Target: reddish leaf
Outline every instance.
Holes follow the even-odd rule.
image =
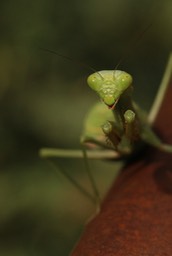
[[[88,224],[82,237],[72,254],[74,256],[163,256],[172,256],[172,155],[160,152],[153,148],[149,148],[144,151],[142,156],[126,166],[123,170],[114,184],[102,206],[102,210],[98,216]],[[166,94],[160,111],[156,120],[155,125],[161,133],[163,140],[172,144],[172,87],[170,85]]]

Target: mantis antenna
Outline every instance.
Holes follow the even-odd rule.
[[[141,33],[137,35],[137,37],[133,40],[131,40],[126,49],[123,53],[117,64],[118,65],[116,65],[114,70],[116,70],[121,64],[131,53],[131,45],[132,47],[133,48],[138,45],[138,42],[140,42],[144,34],[149,30],[152,25],[152,23],[151,23],[145,27],[141,32]]]
[[[43,50],[44,51],[48,52],[52,54],[54,54],[58,56],[66,59],[70,61],[74,62],[78,64],[80,64],[85,67],[89,69],[94,72],[95,72],[99,75],[103,82],[104,78],[96,69],[95,69],[91,66],[82,61],[74,59],[73,58],[59,53],[53,50],[50,50],[46,48],[39,47],[39,49]]]

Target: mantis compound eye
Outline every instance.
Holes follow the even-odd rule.
[[[87,82],[90,88],[97,92],[98,92],[102,85],[104,79],[103,78],[100,73],[97,72],[93,74],[88,77]]]
[[[122,72],[125,74],[121,74],[118,79],[118,89],[122,92],[126,90],[132,83],[132,76],[125,72]]]

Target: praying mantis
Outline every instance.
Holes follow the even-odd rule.
[[[124,71],[118,70],[106,70],[95,72],[88,77],[87,82],[88,86],[99,96],[100,101],[95,104],[87,115],[85,120],[83,132],[81,136],[80,143],[84,146],[83,150],[68,150],[45,148],[40,149],[40,156],[44,158],[50,159],[55,157],[84,158],[89,177],[95,194],[94,201],[99,201],[99,195],[93,179],[90,172],[87,159],[113,159],[126,158],[137,152],[145,143],[165,152],[172,153],[172,145],[165,144],[161,140],[155,133],[152,128],[153,123],[163,100],[164,95],[169,82],[172,71],[172,53],[170,55],[160,87],[149,115],[148,115],[132,100],[133,83],[133,79],[131,75]],[[85,194],[90,196],[80,185],[76,184]]]

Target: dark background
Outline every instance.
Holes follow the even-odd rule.
[[[98,98],[87,86],[86,78],[92,71],[77,62],[72,62],[42,50],[39,48],[46,48],[71,57],[75,60],[80,60],[88,64],[97,70],[108,69],[113,69],[124,55],[124,59],[119,68],[132,74],[134,78],[134,97],[140,105],[149,110],[162,76],[171,47],[172,39],[172,0],[155,1],[121,0],[109,0],[105,1],[91,0],[83,1],[75,0],[71,1],[53,0],[8,1],[2,0],[0,5],[0,131],[0,255],[11,256],[39,255],[41,256],[68,255],[79,235],[85,221],[94,210],[94,206],[85,198],[60,174],[39,158],[38,153],[39,148],[46,146],[62,148],[79,148],[79,136],[82,130],[82,125],[85,114]],[[103,196],[121,164],[116,164],[112,162],[90,161],[91,168],[98,181],[98,186]],[[84,165],[82,160],[58,160],[57,165],[66,169],[81,182],[87,186],[87,181],[84,175]],[[148,27],[147,31],[142,33]]]

